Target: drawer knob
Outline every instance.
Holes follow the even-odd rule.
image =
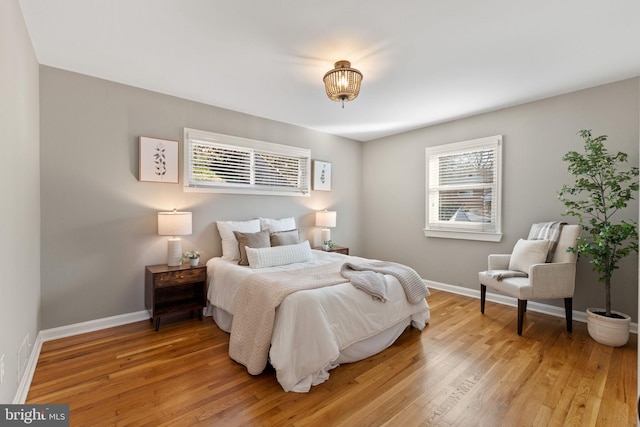
[[[180,279],[183,279],[185,277],[182,275],[181,274]]]

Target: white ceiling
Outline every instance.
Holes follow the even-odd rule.
[[[262,117],[364,141],[420,127],[640,75],[640,0],[544,0],[530,1],[504,0],[269,0],[19,0],[39,63]],[[338,60],[347,59],[365,75],[359,97],[343,107],[325,97],[322,76]]]

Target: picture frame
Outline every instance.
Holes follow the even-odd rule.
[[[179,141],[140,136],[139,141],[139,181],[146,182],[175,183],[179,182]]]
[[[313,163],[313,190],[324,191],[331,191],[332,171],[332,167],[331,163],[322,161],[314,160]]]

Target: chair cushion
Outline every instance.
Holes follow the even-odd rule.
[[[531,240],[519,239],[512,252],[509,264],[509,270],[520,271],[528,274],[531,265],[536,264],[545,263],[549,249],[550,241],[546,240]]]
[[[498,280],[494,277],[490,276],[487,271],[479,273],[479,277],[480,283],[503,294],[516,298],[524,300],[530,300],[533,296],[533,289],[531,285],[530,278],[516,277],[506,278],[502,280]]]

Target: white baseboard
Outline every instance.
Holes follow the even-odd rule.
[[[63,338],[122,325],[149,319],[149,313],[146,309],[138,312],[130,313],[98,319],[60,327],[40,331],[39,336],[42,336],[42,342]]]
[[[24,404],[26,400],[31,383],[37,364],[41,350],[42,344],[42,339],[39,333],[36,338],[26,367],[13,400],[12,404]]]
[[[100,330],[144,320],[148,320],[150,317],[148,310],[108,317],[50,329],[40,331],[37,336],[26,368],[13,401],[14,404],[24,404],[33,378],[43,343],[48,341]]]
[[[452,285],[428,280],[424,280],[428,287],[474,298],[480,299],[480,290],[472,289],[460,286]],[[550,315],[557,317],[565,318],[565,313],[564,308],[531,301],[527,305],[527,311],[532,311]],[[487,292],[486,300],[497,303],[509,306],[517,307],[517,299],[508,296]],[[586,311],[581,311],[573,310],[573,320],[585,323],[587,322]],[[638,334],[638,323],[630,323],[630,333]]]

